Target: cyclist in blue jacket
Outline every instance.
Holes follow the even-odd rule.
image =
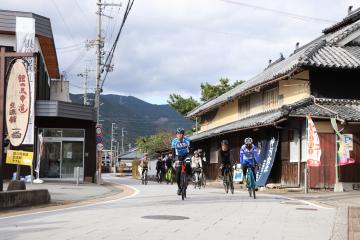
[[[240,162],[242,166],[243,171],[243,175],[245,178],[247,169],[249,166],[253,172],[254,178],[256,178],[255,167],[255,166],[258,162],[258,153],[257,149],[253,143],[252,137],[251,139],[250,137],[245,139],[244,144],[241,148],[240,151]]]
[[[176,131],[176,138],[173,139],[171,145],[173,155],[175,159],[176,177],[178,188],[177,194],[181,196],[181,187],[180,183],[181,173],[181,163],[185,160],[188,155],[190,151],[190,140],[189,138],[184,136],[185,132],[183,128],[178,128]]]

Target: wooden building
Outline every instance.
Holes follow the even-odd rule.
[[[211,163],[208,170],[209,178],[216,178],[218,174],[218,151],[221,140],[225,138],[229,140],[234,162],[239,160],[239,150],[245,137],[253,137],[255,143],[261,145],[262,140],[277,139],[276,154],[267,183],[278,183],[284,186],[300,186],[304,184],[303,170],[306,162],[306,115],[311,115],[319,133],[322,151],[321,162],[321,167],[309,168],[309,182],[311,188],[333,188],[336,181],[335,166],[337,148],[335,131],[330,122],[331,117],[336,119],[338,128],[342,130],[342,134],[353,134],[353,149],[350,154],[357,161],[353,164],[339,167],[339,182],[355,183],[360,182],[360,99],[357,86],[360,74],[360,9],[351,12],[341,21],[323,31],[322,35],[307,44],[296,48],[292,54],[286,58],[281,55],[279,59],[269,64],[262,72],[230,91],[201,105],[187,114],[188,118],[195,119],[199,122],[198,133],[191,136],[192,145],[206,150]]]

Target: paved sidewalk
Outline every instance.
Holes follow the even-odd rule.
[[[331,239],[334,240],[360,239],[360,191],[355,191],[336,193],[330,190],[325,191],[325,190],[320,191],[312,190],[306,195],[302,189],[291,188],[293,189],[266,189],[260,192],[280,195],[284,197],[307,201],[319,205],[326,207],[331,207],[336,208],[337,211]],[[208,181],[208,187],[223,188],[222,181],[216,180]],[[243,188],[243,184],[235,184],[235,189]]]

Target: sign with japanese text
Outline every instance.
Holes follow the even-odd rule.
[[[12,66],[9,74],[7,87],[6,92],[6,107],[5,111],[6,123],[8,135],[11,145],[16,146],[20,146],[23,142],[28,127],[30,110],[30,88],[29,81],[25,64],[24,60],[18,59]]]
[[[315,167],[320,166],[320,161],[322,150],[321,152],[320,141],[314,122],[312,120],[310,114],[307,118],[308,123],[307,134],[307,160],[308,166],[310,166]]]
[[[27,17],[16,17],[16,41],[17,43],[16,48],[17,52],[23,52],[30,53],[38,51],[36,44],[35,37],[35,19]],[[35,127],[34,123],[35,119],[35,100],[30,100],[30,109],[28,125],[26,134],[24,140],[22,144],[25,145],[33,145],[35,136],[34,137]],[[23,59],[25,59],[27,63],[26,68],[30,86],[30,99],[36,99],[35,98],[35,73],[36,65],[34,57],[27,57]]]
[[[14,164],[21,165],[32,166],[33,158],[33,152],[20,151],[12,150],[8,150],[7,152],[6,159],[6,163],[9,164]]]

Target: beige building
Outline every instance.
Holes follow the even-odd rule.
[[[208,172],[209,178],[216,178],[218,174],[218,152],[220,140],[225,138],[229,140],[234,162],[239,160],[239,150],[245,137],[253,137],[263,154],[262,159],[265,165],[266,158],[271,159],[265,154],[269,149],[269,143],[272,139],[276,142],[271,146],[275,153],[271,162],[269,162],[271,171],[261,180],[263,184],[271,182],[278,183],[284,186],[299,186],[303,184],[303,170],[306,160],[306,116],[311,115],[315,122],[320,138],[323,153],[321,158],[322,166],[317,168],[310,168],[309,172],[310,186],[314,188],[333,188],[337,179],[341,182],[360,182],[360,176],[360,96],[357,88],[360,75],[360,9],[351,12],[341,21],[330,27],[323,30],[322,35],[301,47],[297,47],[291,55],[286,58],[281,54],[280,58],[268,65],[265,70],[228,92],[201,105],[187,114],[187,118],[198,120],[197,133],[190,137],[194,147],[204,148],[210,158]],[[352,158],[356,160],[355,164],[348,165],[335,168],[336,154],[337,145],[335,132],[330,122],[330,118],[335,118],[342,133],[349,133],[353,134],[354,147],[350,154]]]

